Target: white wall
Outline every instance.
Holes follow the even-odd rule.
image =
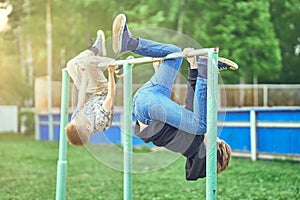
[[[18,110],[17,106],[0,106],[0,133],[3,132],[9,131],[16,132],[18,131]]]

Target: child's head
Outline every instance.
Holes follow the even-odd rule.
[[[219,173],[223,171],[228,167],[231,157],[231,150],[230,146],[224,141],[219,139],[217,141],[217,173]]]
[[[87,116],[80,112],[76,114],[71,121],[66,127],[66,134],[68,138],[70,144],[77,146],[81,146],[88,143],[90,136],[92,133],[92,125],[90,121]]]

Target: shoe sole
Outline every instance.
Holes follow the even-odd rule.
[[[101,56],[106,56],[106,52],[105,41],[105,35],[103,31],[102,30],[98,30],[97,32],[97,40],[96,38],[95,44],[96,44],[99,42],[97,41],[99,37],[99,35],[101,35],[102,43],[102,49],[103,55],[98,55]]]
[[[234,62],[228,59],[221,57],[219,57],[218,60],[218,62],[220,62],[224,63],[229,66],[229,69],[232,70],[237,70],[239,68],[237,64]]]
[[[117,53],[121,52],[122,45],[122,41],[123,31],[126,21],[126,16],[124,14],[120,14],[118,15],[117,15],[113,23],[113,50],[116,54]]]
[[[218,57],[218,62],[221,62],[227,65],[228,65],[230,70],[237,70],[239,67],[236,63],[228,59],[222,57]],[[198,56],[201,58],[206,58],[208,57],[202,56]]]

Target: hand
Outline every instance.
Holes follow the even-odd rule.
[[[153,63],[153,67],[156,72],[162,62],[162,60],[154,60]]]
[[[113,73],[115,70],[115,66],[109,66],[107,69],[109,73]]]
[[[191,56],[186,58],[190,65],[191,70],[192,69],[196,69],[198,68],[197,65],[197,61],[196,56]],[[186,48],[183,50],[183,54],[186,55],[190,52],[194,50],[194,48]]]

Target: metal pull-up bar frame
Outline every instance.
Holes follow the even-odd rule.
[[[217,118],[218,68],[217,66],[218,62],[218,48],[205,48],[203,49],[194,50],[187,54],[183,54],[182,52],[169,54],[168,56],[161,58],[144,57],[125,60],[118,60],[110,63],[109,66],[124,65],[123,90],[123,95],[124,129],[122,132],[124,139],[123,157],[124,167],[123,196],[124,200],[132,200],[132,131],[133,133],[132,124],[132,65],[134,64],[151,62],[182,57],[188,57],[202,55],[208,55],[207,105],[207,121],[206,166],[206,200],[212,200],[217,198],[217,149],[216,145],[217,141]],[[62,83],[61,106],[59,156],[57,166],[56,198],[56,200],[66,199],[66,188],[67,166],[67,140],[64,127],[68,124],[68,108],[70,85],[70,78],[67,69],[62,69]]]

